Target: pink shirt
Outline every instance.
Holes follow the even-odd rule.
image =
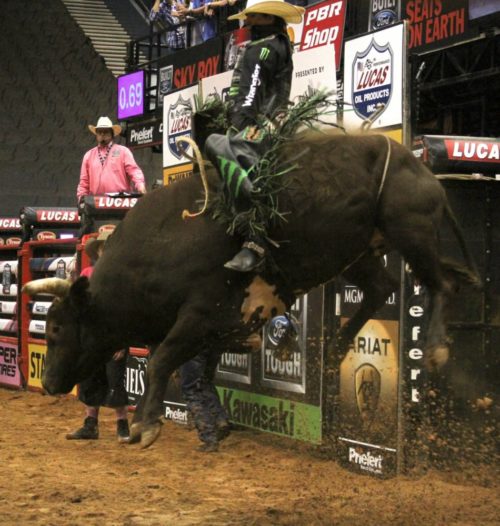
[[[101,195],[106,193],[123,192],[134,192],[145,186],[144,174],[135,161],[132,153],[127,147],[117,144],[113,144],[104,164],[102,165],[97,151],[100,150],[103,157],[106,153],[106,148],[102,148],[97,146],[87,152],[84,156],[81,169],[80,179],[77,190],[77,198],[87,195]]]

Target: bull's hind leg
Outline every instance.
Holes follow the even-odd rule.
[[[436,231],[432,217],[423,214],[409,216],[405,222],[390,226],[384,231],[390,242],[397,249],[411,267],[415,277],[428,291],[430,300],[429,309],[429,323],[426,340],[425,351],[425,362],[430,369],[434,369],[445,364],[448,358],[448,345],[444,315],[444,311],[446,296],[445,278],[439,255],[439,245]]]
[[[363,293],[363,298],[360,307],[353,317],[343,325],[337,336],[337,344],[338,360],[343,359],[349,348],[355,336],[364,325],[384,304],[387,299],[398,287],[398,281],[391,276],[387,271],[384,266],[382,257],[367,253],[342,274],[347,280],[360,288]]]

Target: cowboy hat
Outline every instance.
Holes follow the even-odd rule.
[[[113,231],[112,228],[108,230],[104,230],[99,233],[97,237],[92,237],[87,240],[84,247],[85,253],[93,260],[98,260],[98,253],[99,249],[106,241]]]
[[[272,15],[282,18],[288,23],[300,23],[305,9],[288,3],[283,0],[248,0],[246,7],[244,10],[234,15],[228,17],[228,20],[244,20],[247,14],[256,13]]]
[[[88,125],[89,130],[95,135],[97,129],[112,129],[114,136],[121,134],[122,127],[118,124],[114,125],[110,119],[105,116],[101,116],[96,125]]]

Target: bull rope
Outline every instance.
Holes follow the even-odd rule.
[[[205,193],[203,206],[201,210],[196,213],[192,213],[187,209],[182,210],[182,219],[193,218],[203,214],[206,210],[208,205],[208,198],[209,192],[205,168],[205,164],[198,146],[194,140],[187,136],[175,138],[176,144],[183,156],[199,165],[200,169],[200,175]],[[188,143],[193,148],[194,156],[189,155],[181,143]]]

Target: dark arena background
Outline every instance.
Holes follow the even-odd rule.
[[[269,328],[264,329],[262,349],[251,355],[223,354],[216,371],[216,387],[234,428],[215,455],[196,452],[198,441],[174,377],[165,392],[163,429],[160,439],[149,449],[117,444],[113,411],[101,410],[99,441],[66,441],[64,435],[80,426],[84,409],[73,393],[55,398],[45,394],[40,383],[46,355],[45,319],[52,297],[31,298],[21,291],[23,283],[45,277],[73,277],[91,263],[82,248],[86,239],[120,222],[140,196],[92,196],[77,205],[76,192],[83,154],[96,143],[87,127],[104,114],[123,126],[118,142],[129,147],[145,174],[148,190],[192,175],[193,167],[169,147],[177,133],[190,134],[191,93],[224,92],[238,46],[246,39],[243,31],[228,27],[226,6],[216,11],[218,37],[169,55],[161,44],[162,26],[150,26],[148,16],[152,0],[1,0],[0,27],[0,525],[425,525],[490,526],[499,524],[498,440],[500,323],[500,6],[496,0],[294,0],[306,8],[303,26],[293,26],[297,79],[315,82],[318,71],[329,72],[318,80],[336,91],[336,122],[355,132],[363,126],[403,143],[441,179],[482,278],[482,289],[459,291],[449,311],[450,359],[437,373],[427,371],[422,354],[430,299],[409,268],[395,253],[386,256],[386,265],[399,282],[398,289],[356,336],[354,347],[340,364],[332,366],[336,331],[355,311],[363,292],[341,278],[329,282],[298,299],[292,310],[299,328],[298,344],[290,360],[276,357]],[[149,351],[141,346],[130,350],[126,378],[131,413],[143,394]],[[440,237],[446,256],[461,258],[453,233],[443,228]],[[390,64],[390,82],[374,74],[379,63]],[[170,115],[181,107],[183,119],[172,123]],[[191,21],[185,25],[189,42]]]

